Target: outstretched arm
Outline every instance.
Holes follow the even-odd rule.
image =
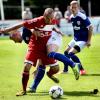
[[[54,27],[52,30],[63,36],[64,36],[64,35],[59,29]]]
[[[7,33],[17,29],[23,26],[23,22],[21,23],[20,23],[16,25],[12,26],[8,28],[2,29],[0,29],[0,33]]]

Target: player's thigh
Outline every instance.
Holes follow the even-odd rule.
[[[59,46],[55,44],[51,44],[47,45],[47,53],[53,52],[57,52],[59,50]]]
[[[84,41],[79,41],[74,44],[80,47],[80,51],[81,50],[85,47],[86,47],[86,42]]]
[[[52,35],[49,39],[47,43],[47,47],[49,52],[52,51],[58,51],[58,50],[60,47],[62,43],[62,36],[57,33],[53,31],[52,34]]]
[[[24,63],[28,63],[32,65],[33,66],[35,66],[38,58],[38,53],[36,53],[33,49],[32,51],[28,51],[26,55]]]
[[[75,40],[73,38],[68,44],[69,49],[70,48],[74,47],[75,43]]]
[[[68,51],[70,52],[77,53],[81,51],[86,45],[86,42],[82,41],[76,41],[74,46]]]

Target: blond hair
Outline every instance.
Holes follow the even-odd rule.
[[[78,4],[79,5],[78,1],[74,0],[70,2],[70,5],[74,4]]]

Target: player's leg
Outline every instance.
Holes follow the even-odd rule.
[[[72,48],[68,46],[69,47],[65,50],[67,51],[64,51],[64,55],[70,59],[69,54],[68,56],[68,51]],[[62,73],[68,73],[68,64],[65,65],[64,63],[64,68]]]
[[[75,66],[76,64],[69,59],[69,58],[64,55],[60,53],[56,53],[58,50],[60,46],[62,40],[61,35],[57,34],[56,32],[52,31],[52,35],[48,41],[47,46],[48,57],[56,59],[62,62],[66,65],[70,65],[72,69],[74,69],[76,70],[72,70],[74,71],[75,78],[78,79],[79,77],[79,75],[76,69],[75,68]]]
[[[57,45],[52,44],[47,46],[48,50],[48,57],[56,59],[62,62],[66,65],[72,66],[71,67],[74,73],[76,80],[80,79],[79,78],[79,74],[76,68],[75,67],[76,64],[67,57],[64,55],[60,53],[56,53],[55,50],[58,48]],[[52,49],[51,50],[51,48],[52,48]]]
[[[57,64],[55,65],[50,65],[50,68],[48,72],[47,71],[47,76],[56,83],[59,83],[59,79],[54,76],[56,74],[59,72],[59,65]]]
[[[27,63],[25,63],[23,72],[22,77],[22,87],[23,87],[22,91],[19,92],[15,95],[18,96],[22,96],[26,94],[26,89],[29,78],[29,72],[32,65],[33,64]]]
[[[86,74],[86,73],[83,67],[79,58],[77,58],[79,57],[75,55],[75,54],[80,52],[85,46],[86,42],[82,41],[78,41],[80,42],[76,42],[75,46],[72,47],[74,48],[71,48],[68,54],[73,61],[77,63],[79,63],[79,70],[81,75]]]
[[[31,66],[36,65],[37,57],[37,55],[34,50],[29,51],[31,50],[28,50],[28,51],[25,58],[25,63],[24,61],[25,64],[22,76],[22,83],[23,89],[22,93],[24,91],[26,95],[27,82],[28,84],[29,77],[29,73]],[[21,96],[21,93],[18,93],[15,95],[20,96]]]
[[[36,92],[36,90],[39,84],[44,76],[45,72],[45,66],[41,65],[40,65],[37,70],[37,73],[35,77],[34,81],[31,86],[31,88],[30,86],[31,91],[26,91],[29,92]]]
[[[75,45],[75,40],[73,38],[68,44],[68,46],[66,50],[64,51],[64,55],[69,58],[71,57],[68,55],[69,50]],[[64,67],[63,72],[68,72],[68,64],[65,65],[64,63]]]
[[[45,72],[45,65],[43,65],[41,59],[39,59],[39,61],[37,65],[37,70],[34,80],[32,84],[27,90],[27,92],[32,92],[30,93],[35,92],[36,92],[36,90],[39,84],[44,76]]]

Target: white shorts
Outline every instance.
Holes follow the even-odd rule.
[[[81,50],[86,46],[86,42],[84,41],[75,41],[73,38],[68,44],[69,47],[74,47],[75,45],[79,46]]]
[[[52,31],[52,34],[47,43],[47,45],[51,44],[55,44],[60,47],[62,44],[62,36],[54,31]]]

